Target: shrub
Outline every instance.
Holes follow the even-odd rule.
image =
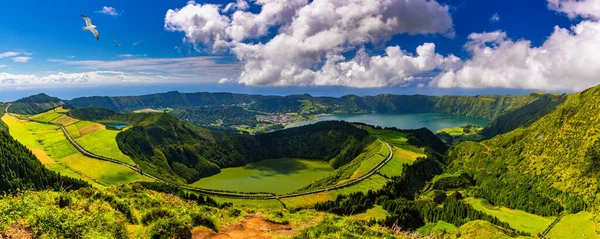
[[[212,220],[200,214],[196,213],[191,215],[193,224],[193,226],[203,226],[207,228],[211,229],[215,231],[218,231],[216,226]]]
[[[151,211],[143,215],[141,220],[144,225],[148,225],[155,221],[159,219],[170,218],[174,216],[174,215],[171,211],[164,209],[160,208],[158,209],[154,209]]]
[[[160,219],[155,223],[150,232],[151,239],[191,239],[192,237],[191,229],[192,229],[191,225],[179,219],[173,218],[166,219]]]

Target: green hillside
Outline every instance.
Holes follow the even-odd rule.
[[[255,111],[271,113],[294,113],[303,114],[336,113],[432,113],[436,112],[467,116],[477,118],[493,119],[504,113],[535,101],[539,97],[535,95],[515,95],[451,96],[442,97],[418,95],[391,95],[387,94],[360,97],[355,95],[349,95],[338,98],[328,97],[315,97],[308,95],[270,96],[252,95],[225,93],[189,93],[170,92],[157,94],[138,96],[114,97],[90,97],[76,98],[66,102],[77,107],[101,107],[120,112],[129,112],[149,108],[176,108],[230,106],[234,105],[241,106]],[[183,118],[188,118],[194,121],[202,115],[192,116],[195,112],[202,114],[201,110],[187,110]],[[184,114],[179,112],[175,115]]]
[[[516,129],[510,132],[479,143],[465,142],[458,145],[450,152],[450,157],[453,162],[452,170],[465,170],[476,172],[475,179],[479,181],[482,186],[481,195],[487,195],[489,201],[496,201],[501,204],[512,204],[495,196],[497,192],[486,193],[483,188],[493,186],[498,190],[514,188],[515,184],[521,186],[525,193],[532,195],[538,195],[539,200],[548,201],[547,206],[555,204],[547,199],[556,200],[570,212],[576,212],[588,206],[597,205],[600,179],[600,131],[598,127],[600,122],[599,111],[600,87],[595,87],[580,93],[569,95],[566,100],[552,111],[526,127]],[[526,206],[517,206],[517,209],[542,212]],[[586,204],[574,198],[582,198]],[[540,205],[540,201],[535,202]]]
[[[509,132],[519,127],[525,127],[530,125],[543,116],[553,111],[558,106],[564,102],[568,97],[567,95],[545,94],[534,93],[533,95],[537,97],[537,99],[519,108],[513,109],[497,117],[486,127],[482,130],[480,134],[489,137]]]
[[[366,131],[358,129],[350,124],[341,122],[327,122],[254,136],[213,132],[181,121],[167,114],[162,114],[151,123],[136,126],[119,134],[117,138],[119,148],[145,170],[167,177],[174,181],[179,181],[183,180],[188,183],[196,181],[200,178],[220,173],[220,168],[240,166],[263,159],[291,158],[317,159],[330,161],[331,165],[337,168],[349,162],[360,153],[366,144],[373,140]]]
[[[31,115],[41,113],[57,107],[65,104],[60,98],[52,97],[42,93],[39,94],[20,99],[12,103],[9,109],[10,113],[23,114],[27,114]]]

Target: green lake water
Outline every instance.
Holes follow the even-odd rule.
[[[312,183],[317,180],[334,171],[328,162],[320,160],[312,160],[283,158],[285,159],[269,159],[256,162],[240,167],[227,168],[222,169],[220,173],[207,178],[203,178],[191,185],[202,188],[243,192],[265,192],[281,194],[293,192]]]
[[[375,113],[373,114],[343,114],[320,117],[315,120],[296,122],[288,125],[286,128],[295,127],[306,125],[321,121],[336,120],[341,120],[349,122],[359,122],[382,127],[395,127],[401,129],[415,129],[425,127],[434,132],[439,129],[456,127],[469,124],[485,127],[490,121],[485,119],[480,119],[442,113],[426,113],[404,114],[381,114]]]

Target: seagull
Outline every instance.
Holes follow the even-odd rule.
[[[94,35],[97,40],[99,40],[99,35],[95,25],[93,25],[90,18],[82,14],[81,15],[85,21],[86,22],[86,26],[81,28],[84,30],[82,31],[90,30]]]
[[[116,47],[120,47],[122,43],[119,42],[118,44],[116,40],[113,40],[113,43],[116,44]]]

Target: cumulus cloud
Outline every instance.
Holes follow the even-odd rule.
[[[547,0],[549,8],[559,12],[565,13],[570,18],[575,18],[580,17],[587,18],[600,19],[600,1],[596,0]]]
[[[500,21],[500,17],[498,13],[494,13],[490,18],[489,21],[493,23],[498,22]]]
[[[195,45],[200,44],[216,52],[226,49],[233,53],[243,64],[243,71],[238,79],[240,83],[255,85],[342,85],[360,87],[377,87],[389,84],[402,85],[415,80],[415,75],[457,61],[455,56],[444,57],[430,50],[436,47],[432,44],[425,44],[419,47],[415,56],[403,51],[397,46],[388,48],[384,56],[369,56],[363,48],[368,44],[382,44],[396,34],[440,34],[451,37],[454,35],[452,20],[448,12],[448,8],[435,1],[417,0],[413,1],[363,0],[340,1],[336,0],[316,0],[309,3],[307,0],[258,0],[254,2],[262,7],[258,14],[237,9],[231,16],[219,14],[219,5],[190,3],[182,9],[168,10],[165,19],[165,29],[172,31],[180,31],[185,33],[185,41]],[[277,33],[264,43],[262,38],[272,32]],[[356,51],[356,56],[348,60],[343,56]]]
[[[195,45],[199,44],[210,45],[216,40],[225,38],[225,29],[229,24],[229,18],[220,14],[219,5],[209,4],[201,5],[191,1],[188,5],[181,9],[169,9],[166,14],[164,28],[169,31],[178,31],[185,32],[185,40]]]
[[[462,67],[442,73],[431,82],[431,86],[447,88],[453,87],[470,88],[483,88],[488,87],[534,89],[559,90],[582,90],[600,83],[600,54],[596,54],[600,40],[600,23],[593,21],[583,21],[569,29],[555,27],[554,31],[546,41],[539,47],[532,47],[529,40],[512,40],[503,32],[495,32],[479,34],[471,34],[466,47],[472,56]]]
[[[16,57],[12,58],[13,61],[19,63],[26,63],[30,61],[31,59],[31,57]]]
[[[113,7],[108,6],[104,6],[101,10],[95,12],[97,13],[104,14],[112,16],[117,16],[121,15],[121,13],[117,11],[117,9]]]

